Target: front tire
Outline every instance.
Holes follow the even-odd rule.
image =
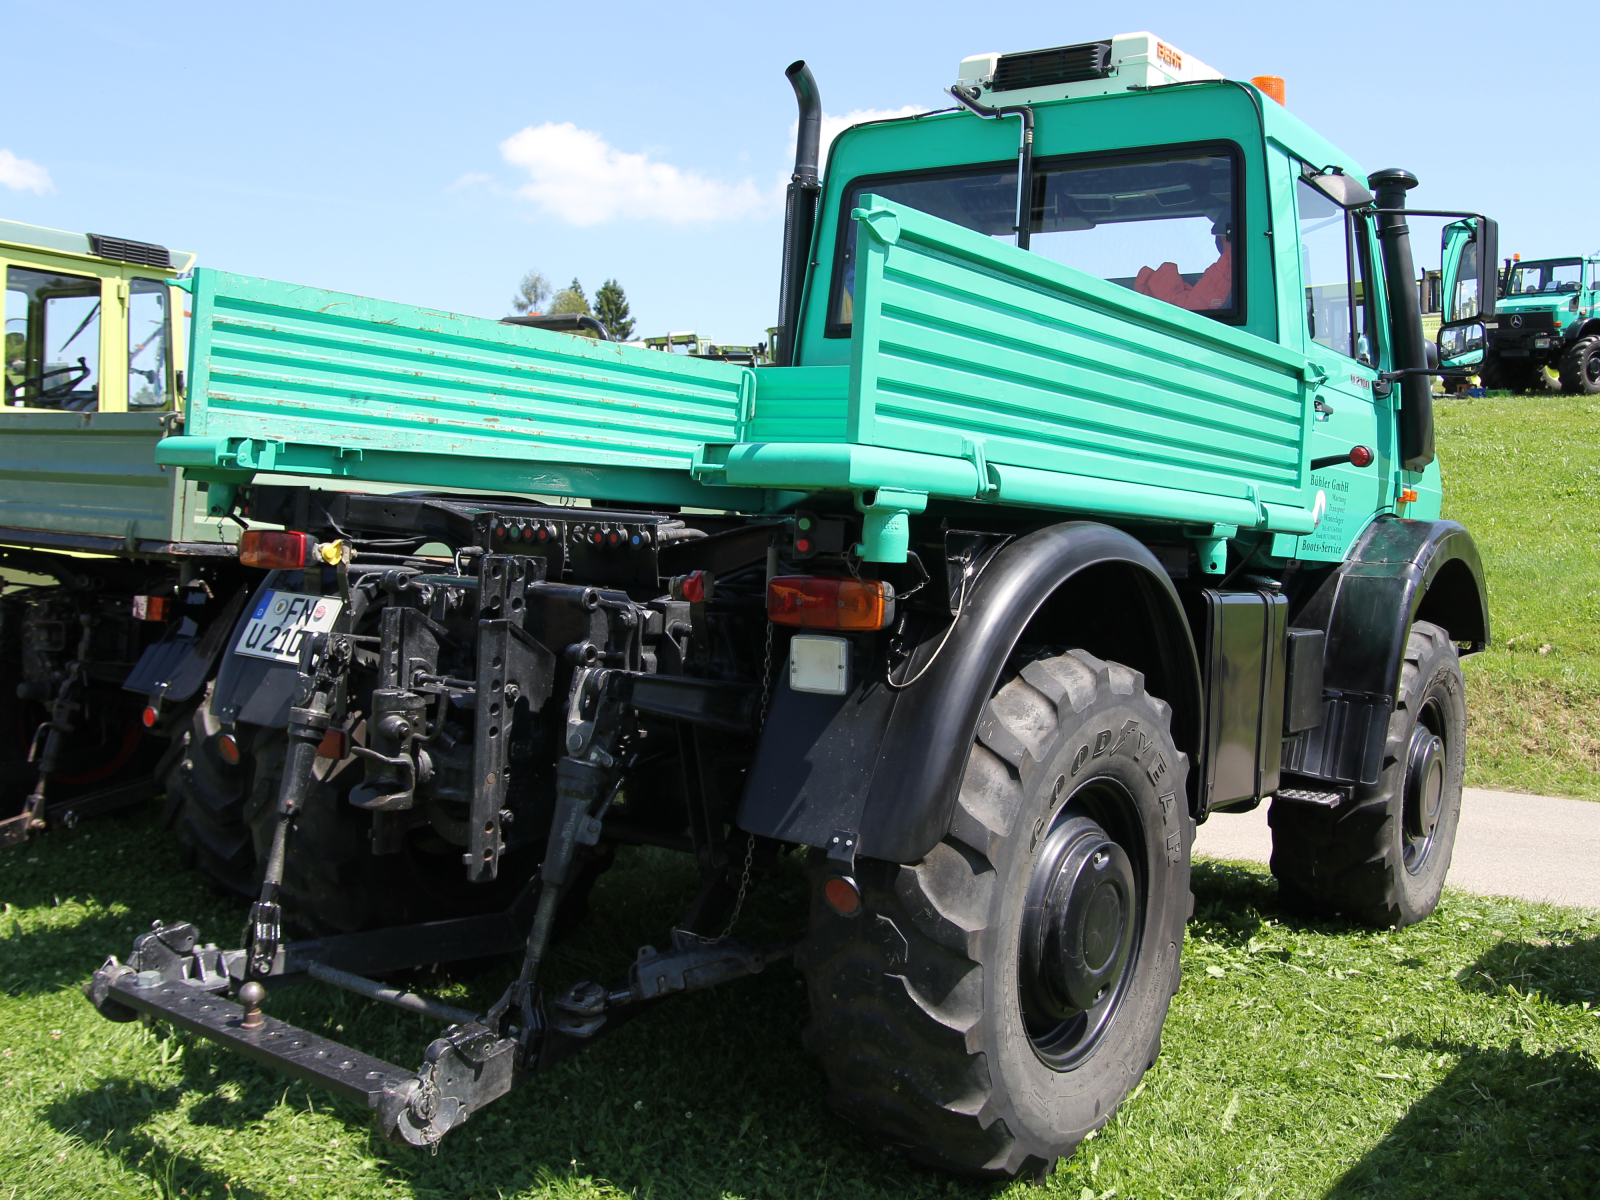
[[[1600,393],[1600,335],[1592,335],[1579,339],[1566,349],[1562,356],[1560,366],[1560,380],[1563,391],[1572,394],[1594,395]]]
[[[1312,916],[1342,915],[1376,927],[1399,928],[1425,919],[1437,906],[1450,862],[1460,811],[1464,775],[1466,720],[1464,681],[1455,645],[1443,628],[1418,620],[1410,631],[1394,710],[1390,718],[1383,770],[1376,785],[1356,788],[1349,800],[1335,808],[1274,800],[1269,815],[1273,838],[1272,868],[1287,908]]]
[[[933,1166],[991,1177],[1046,1171],[1105,1122],[1154,1061],[1170,998],[1178,984],[1193,831],[1186,798],[1188,761],[1171,740],[1169,706],[1145,692],[1142,674],[1074,651],[1028,662],[999,687],[980,720],[948,835],[918,864],[857,861],[862,910],[843,917],[822,898],[826,861],[818,854],[811,927],[796,959],[807,977],[812,1014],[804,1040],[828,1073],[831,1106],[879,1144]]]

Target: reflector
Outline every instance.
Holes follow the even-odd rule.
[[[839,876],[830,876],[824,884],[824,895],[829,904],[841,915],[852,916],[861,910],[861,897],[858,887],[851,878]]]

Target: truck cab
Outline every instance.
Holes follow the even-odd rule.
[[[181,422],[186,347],[185,296],[175,282],[195,263],[195,255],[125,238],[67,232],[0,220],[0,268],[5,278],[5,366],[0,432],[4,437],[5,482],[0,485],[0,531],[13,543],[83,552],[115,552],[187,542],[228,543],[227,531],[205,520],[204,498],[194,485],[154,463],[154,443]]]

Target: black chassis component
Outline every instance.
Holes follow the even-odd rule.
[[[1420,619],[1439,625],[1469,654],[1483,650],[1489,643],[1489,617],[1481,559],[1470,533],[1456,521],[1421,521],[1381,517],[1370,524],[1347,559],[1327,575],[1291,617],[1292,629],[1320,631],[1325,635],[1321,719],[1315,726],[1295,733],[1284,742],[1283,771],[1336,784],[1375,784],[1381,771],[1387,729],[1411,624]]]
[[[580,982],[552,1003],[553,1015],[526,1057],[521,1030],[500,1028],[490,1016],[454,1024],[428,1046],[422,1066],[413,1072],[261,1013],[261,999],[238,985],[247,971],[248,952],[202,944],[195,925],[158,923],[136,941],[126,964],[110,957],[84,987],[85,995],[102,1015],[113,1021],[160,1020],[376,1111],[382,1131],[395,1142],[428,1147],[529,1076],[546,1070],[662,999],[755,974],[792,952],[792,943],[763,948],[735,938],[706,941],[677,930],[669,951],[642,946],[625,979],[611,986]],[[344,972],[381,971],[515,950],[525,938],[531,886],[507,913],[336,937],[280,947],[267,986],[304,982],[315,963]],[[398,991],[355,978],[368,994]]]

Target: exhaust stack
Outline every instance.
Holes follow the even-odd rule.
[[[794,171],[787,192],[779,322],[772,353],[777,365],[792,365],[812,239],[820,194],[819,163],[821,128],[821,103],[816,81],[804,60],[791,63],[785,72],[794,90],[799,110],[799,123]]]

